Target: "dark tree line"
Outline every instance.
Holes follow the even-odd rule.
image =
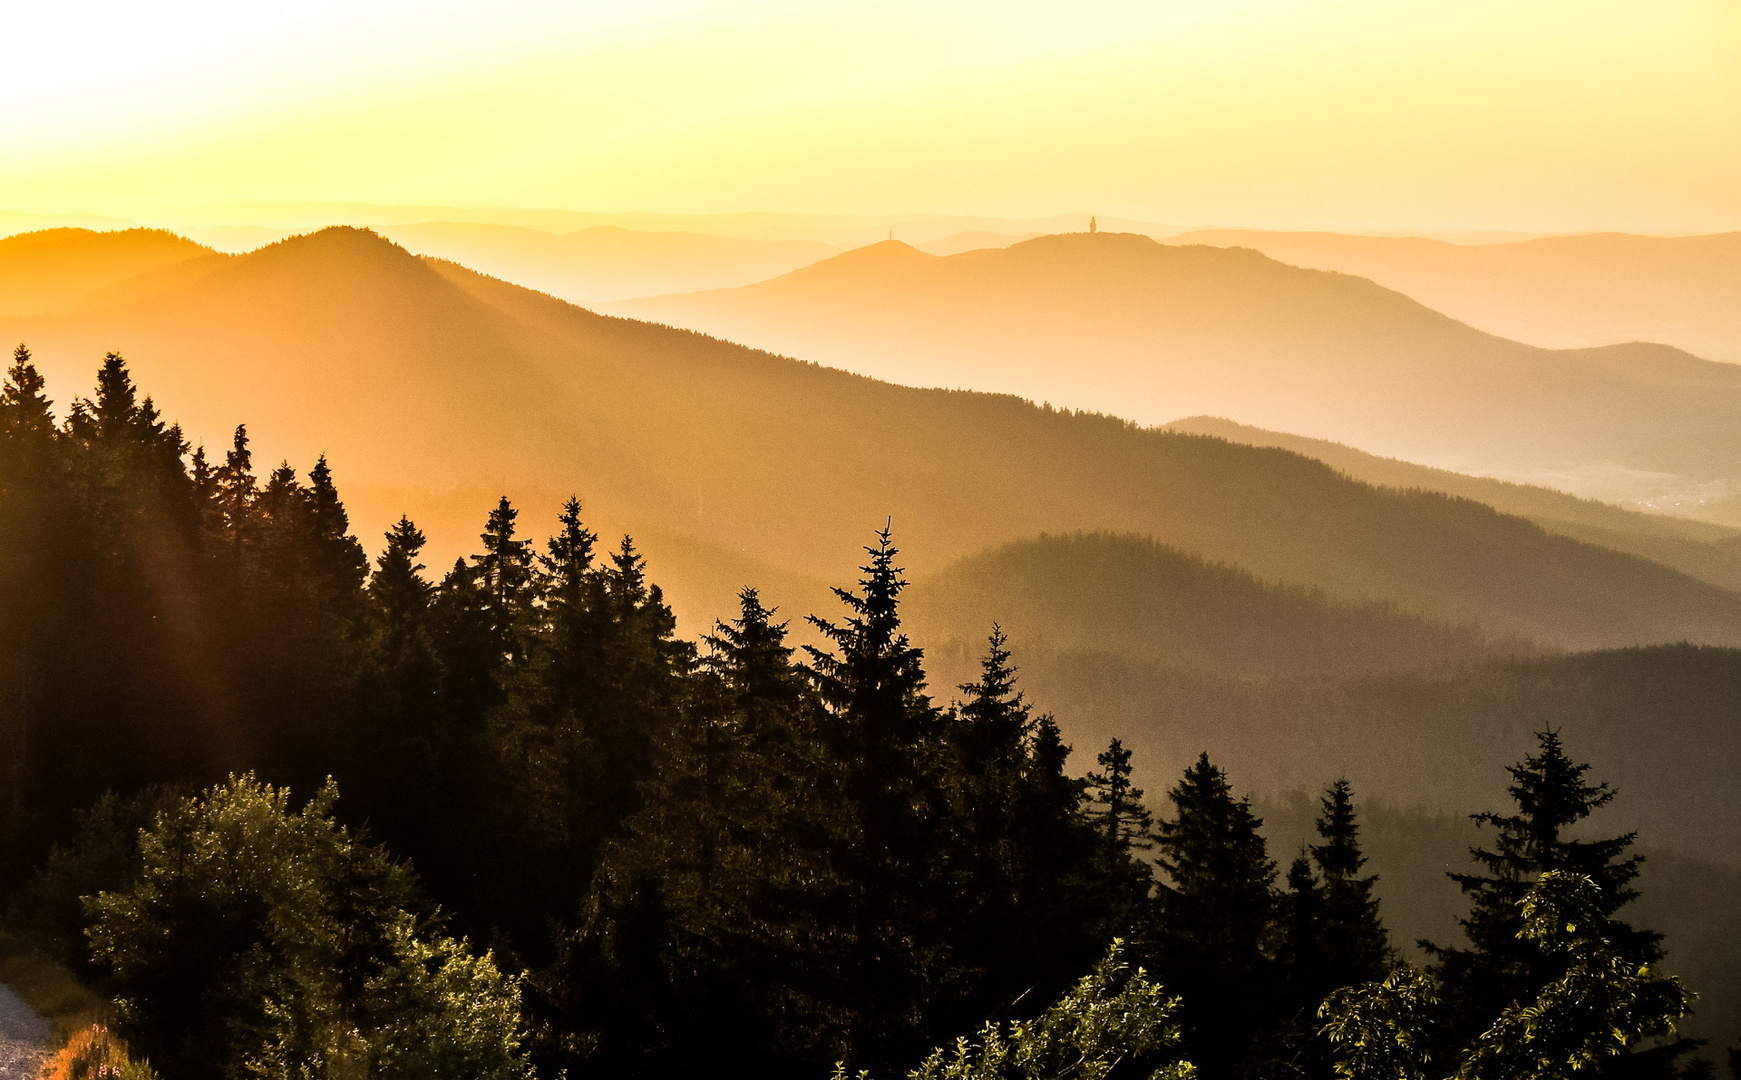
[[[1205,756],[1184,772],[1158,821],[1133,782],[1130,752],[1115,739],[1084,778],[1070,776],[1059,726],[1023,699],[1006,639],[993,627],[978,679],[940,701],[927,686],[922,654],[901,631],[898,553],[884,529],[836,618],[809,617],[822,644],[794,649],[785,620],[746,588],[737,615],[694,644],[677,638],[671,611],[630,539],[605,549],[570,499],[541,548],[528,539],[506,497],[487,516],[476,553],[434,578],[420,560],[426,537],[403,517],[370,567],[323,458],[304,475],[285,463],[258,477],[243,427],[217,464],[138,394],[119,355],[104,359],[95,394],[58,421],[22,345],[0,392],[0,754],[5,872],[33,882],[12,899],[15,916],[91,978],[150,983],[149,963],[121,970],[84,949],[90,911],[125,912],[125,904],[80,905],[79,896],[120,893],[142,880],[130,839],[193,790],[242,771],[311,794],[332,776],[344,798],[320,806],[417,867],[420,894],[371,853],[371,874],[393,878],[395,907],[493,948],[509,970],[521,969],[534,1059],[577,1076],[695,1073],[724,1059],[768,1075],[823,1075],[836,1060],[888,1073],[963,1030],[1036,1015],[1091,968],[1113,938],[1179,999],[1177,1048],[1209,1079],[1333,1075],[1316,1010],[1332,991],[1382,978],[1395,964],[1360,848],[1352,792],[1340,781],[1323,796],[1319,838],[1279,877],[1248,803]],[[1551,738],[1516,773],[1517,816],[1490,816],[1500,841],[1461,882],[1472,897],[1468,949],[1437,949],[1447,1008],[1443,1039],[1462,1045],[1499,1011],[1559,975],[1518,936],[1518,903],[1542,870],[1573,870],[1598,882],[1609,916],[1630,897],[1630,839],[1571,841],[1562,832],[1608,800]],[[146,1045],[185,1046],[161,1024],[213,1025],[193,989],[158,1014],[133,1016]],[[1657,938],[1628,931],[1629,956],[1658,958]],[[1627,1065],[1672,1072],[1683,1046]]]

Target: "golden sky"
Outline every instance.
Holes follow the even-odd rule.
[[[1047,3],[638,0],[624,3],[301,0],[296,5],[174,0],[148,4],[73,1],[6,5],[6,90],[0,101],[0,210],[140,217],[244,217],[210,207],[242,201],[335,201],[683,212],[969,213],[1020,217],[1086,210],[1165,223],[1344,229],[1705,232],[1741,228],[1741,3],[1736,0],[1166,0]]]

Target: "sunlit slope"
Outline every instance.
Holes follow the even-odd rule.
[[[334,229],[236,257],[220,257],[174,293],[55,318],[0,320],[0,339],[31,341],[60,400],[87,389],[101,351],[120,347],[133,362],[139,384],[219,454],[237,421],[249,422],[261,471],[284,455],[301,464],[327,452],[366,541],[406,511],[432,536],[431,563],[475,550],[484,512],[503,493],[523,507],[522,529],[543,536],[562,497],[577,491],[605,529],[687,538],[739,560],[737,570],[716,561],[709,581],[767,564],[795,583],[848,579],[871,529],[892,514],[907,567],[920,575],[991,545],[1053,531],[1144,533],[1190,554],[1236,564],[1265,579],[1322,589],[1341,602],[1387,601],[1424,616],[1567,647],[1680,639],[1741,642],[1741,598],[1647,561],[1568,540],[1470,501],[1374,489],[1296,454],[1144,429],[1111,418],[1047,410],[1010,396],[909,389],[679,331],[595,314],[447,263],[420,259],[368,232]],[[683,567],[654,564],[657,580],[676,580]]]
[[[840,250],[832,245],[805,239],[768,240],[677,231],[644,231],[604,225],[563,233],[506,225],[446,221],[381,227],[382,234],[414,252],[452,260],[484,273],[576,302],[591,303],[666,292],[699,290],[748,284],[807,265]]]
[[[1636,511],[1593,500],[1579,498],[1547,488],[1461,474],[1369,454],[1338,443],[1265,430],[1214,417],[1190,417],[1164,426],[1169,430],[1213,436],[1248,445],[1280,447],[1324,462],[1350,477],[1375,485],[1432,491],[1485,503],[1503,512],[1527,519],[1552,532],[1644,557],[1724,588],[1741,591],[1741,530],[1711,522]]]
[[[1490,642],[1468,628],[1438,624],[1379,605],[1357,607],[1336,603],[1321,593],[1266,584],[1236,567],[1203,562],[1140,536],[1072,533],[1015,541],[972,555],[916,582],[907,603],[907,624],[913,637],[934,651],[945,648],[960,656],[978,657],[994,621],[1025,650],[1060,650],[1122,656],[1173,666],[1240,676],[1341,672],[1432,667],[1530,650],[1520,642]]]
[[[160,268],[180,264],[211,254],[209,249],[169,232],[139,228],[105,232],[68,228],[57,228],[17,234],[0,239],[0,315],[32,315],[61,309],[99,290]]]
[[[1135,234],[1051,235],[1002,248],[936,258],[896,242],[873,245],[751,287],[614,304],[612,311],[696,328],[781,352],[912,384],[1007,390],[1040,400],[1110,411],[1150,424],[1204,412],[1359,445],[1374,452],[1466,471],[1522,472],[1598,464],[1704,479],[1741,477],[1741,367],[1704,361],[1662,345],[1630,345],[1571,351],[1544,350],[1485,334],[1360,277],[1292,267],[1246,249],[1167,246]]]
[[[1248,247],[1292,265],[1356,274],[1405,293],[1432,308],[1496,334],[1542,346],[1567,348],[1643,340],[1667,343],[1709,359],[1741,363],[1741,233],[1661,238],[1617,233],[1547,237],[1511,243],[1470,245],[1421,238],[1207,229],[1169,238],[1166,243]]]

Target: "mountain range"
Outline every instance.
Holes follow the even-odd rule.
[[[921,576],[998,543],[1078,530],[1143,534],[1193,557],[1233,564],[1266,582],[1321,590],[1341,604],[1383,603],[1429,620],[1563,649],[1669,640],[1741,643],[1741,597],[1648,560],[1573,540],[1467,500],[1371,487],[1295,453],[1140,427],[1113,417],[1037,406],[1013,396],[904,387],[668,328],[603,316],[439,260],[420,258],[368,231],[335,228],[237,256],[205,255],[99,289],[82,308],[0,320],[0,334],[32,344],[59,400],[86,390],[101,354],[117,348],[130,357],[139,383],[215,455],[246,421],[261,463],[328,455],[366,540],[407,512],[432,536],[431,561],[472,551],[486,511],[505,492],[524,508],[521,528],[537,536],[570,492],[583,496],[591,519],[675,553],[655,568],[694,627],[729,609],[736,588],[761,583],[775,596],[818,596],[821,584],[851,579],[857,549],[891,515],[910,570]]]
[[[1584,347],[1638,341],[1666,343],[1708,359],[1741,364],[1741,232],[1673,238],[1611,233],[1542,237],[1506,243],[1468,244],[1425,238],[1227,229],[1192,231],[1166,238],[1166,243],[1250,248],[1290,265],[1355,274],[1408,295],[1431,308],[1492,333],[1545,347]]]
[[[1460,471],[1548,481],[1581,494],[1656,498],[1699,489],[1727,495],[1741,484],[1741,366],[1705,361],[1666,345],[1626,344],[1575,350],[1543,349],[1487,334],[1360,277],[1287,265],[1250,249],[1162,244],[1143,235],[1099,233],[1046,236],[1005,247],[937,257],[895,241],[872,245],[752,286],[610,304],[612,312],[675,325],[911,385],[1002,389],[1041,401],[1110,412],[1149,424],[1205,413],[1353,445],[1372,452]]]

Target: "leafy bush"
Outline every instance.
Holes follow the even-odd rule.
[[[1592,1073],[1646,1039],[1669,1034],[1688,1010],[1692,996],[1677,981],[1632,958],[1616,944],[1615,924],[1607,917],[1602,889],[1587,875],[1555,870],[1541,874],[1519,905],[1523,924],[1516,937],[1559,959],[1562,971],[1531,1001],[1512,1001],[1460,1057],[1456,1080],[1554,1080],[1583,1071]],[[1339,1049],[1338,1073],[1347,1080],[1423,1080],[1431,1069],[1427,1050],[1440,998],[1432,975],[1404,966],[1383,982],[1337,990],[1321,1006],[1325,1034]]]
[[[1131,970],[1120,958],[1122,942],[1115,940],[1107,955],[1074,988],[1035,1020],[1011,1022],[1007,1028],[995,1022],[986,1024],[975,1041],[963,1036],[951,1047],[938,1048],[909,1076],[914,1080],[1102,1080],[1125,1059],[1138,1060],[1178,1046],[1181,1035],[1172,1019],[1180,1003],[1147,978],[1142,968]],[[1192,1080],[1196,1073],[1191,1063],[1174,1059],[1156,1067],[1151,1080]],[[837,1065],[834,1080],[846,1080],[845,1067]]]
[[[424,1077],[450,1075],[492,1080],[530,1076],[521,1045],[520,979],[500,973],[489,954],[474,956],[464,942],[442,935],[432,913],[421,911],[412,874],[379,848],[358,841],[332,819],[338,789],[330,782],[298,813],[289,808],[289,795],[247,775],[162,811],[140,837],[141,871],[129,889],[89,897],[91,955],[112,974],[122,1029],[179,1080],[207,1077]]]

